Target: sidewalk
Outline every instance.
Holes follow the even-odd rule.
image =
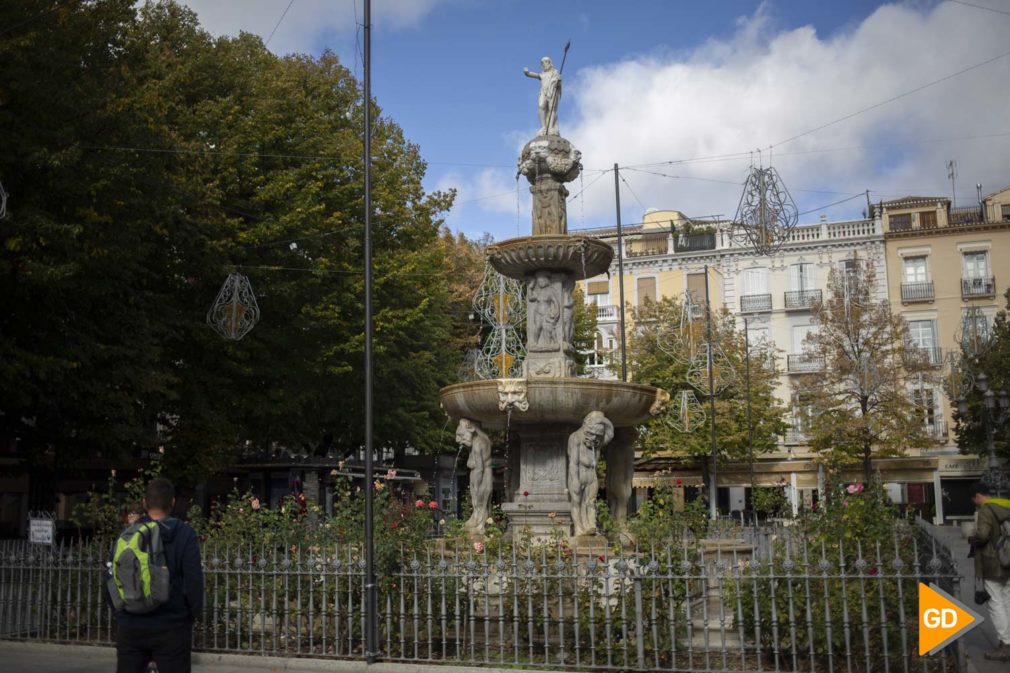
[[[370,666],[361,661],[267,657],[244,655],[193,653],[193,673],[322,673],[442,673],[516,673],[516,668],[506,671],[502,669],[378,662]],[[0,641],[0,670],[4,673],[114,673],[116,666],[115,650],[111,647]]]
[[[996,647],[998,640],[986,606],[976,606],[974,602],[974,568],[973,561],[967,558],[969,547],[967,540],[962,536],[960,528],[955,526],[931,526],[934,535],[949,549],[963,579],[960,584],[960,595],[954,596],[966,605],[974,609],[986,619],[983,623],[964,636],[962,640],[967,652],[969,663],[979,673],[1006,673],[1009,667],[1006,663],[984,660],[984,653]]]

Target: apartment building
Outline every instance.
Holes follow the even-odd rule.
[[[1002,295],[1010,284],[1010,191],[1009,187],[982,197],[973,205],[955,207],[948,198],[937,196],[911,196],[880,203],[872,209],[882,223],[888,270],[888,296],[894,311],[900,312],[909,326],[910,338],[921,350],[927,361],[942,375],[950,357],[960,352],[956,336],[964,323],[975,321],[981,330],[989,327],[997,311],[1006,304]],[[946,494],[937,503],[938,516],[968,514],[971,508],[965,504],[967,486],[984,471],[984,465],[967,457],[958,457],[952,415],[956,402],[947,398],[940,384],[925,383],[913,392],[923,407],[927,431],[939,442],[939,447],[922,453],[937,453],[950,470],[937,472],[936,491]]]
[[[980,306],[990,319],[1010,278],[997,278],[994,269],[1010,272],[1010,189],[985,198],[985,209],[974,207],[974,220],[965,209],[952,209],[945,199],[904,199],[874,206],[869,219],[833,222],[822,216],[819,222],[797,226],[778,253],[761,257],[733,236],[731,223],[723,221],[694,221],[676,210],[649,210],[639,223],[623,227],[621,244],[626,322],[631,330],[631,310],[647,299],[681,295],[688,289],[699,304],[703,303],[707,269],[709,295],[714,311],[725,307],[748,332],[752,344],[764,343],[775,349],[780,382],[775,392],[791,411],[791,430],[781,439],[779,451],[759,457],[754,467],[757,486],[785,485],[794,509],[813,504],[822,477],[804,436],[802,403],[797,399],[793,379],[822,365],[803,354],[803,341],[813,328],[810,308],[823,297],[832,268],[844,270],[859,258],[877,267],[877,299],[889,299],[908,321],[912,340],[940,367],[946,350],[954,347],[954,332],[966,306]],[[950,503],[953,491],[982,472],[982,465],[972,457],[958,455],[951,431],[950,404],[937,386],[909,392],[922,400],[924,430],[937,440],[937,447],[909,447],[904,458],[876,460],[894,500],[932,512],[938,521],[962,514],[960,503]],[[589,279],[584,284],[587,300],[597,306],[598,334],[591,368],[596,376],[615,379],[620,369],[607,363],[618,361],[620,342],[619,265],[616,256],[608,275]],[[674,451],[636,461],[635,488],[644,489],[667,482],[690,486],[701,485],[700,467],[685,463]],[[720,509],[745,510],[751,475],[750,464],[721,467],[718,478]],[[581,234],[603,238],[618,248],[616,228],[580,230]]]

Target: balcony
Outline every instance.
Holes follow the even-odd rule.
[[[787,369],[788,373],[795,374],[823,371],[824,367],[823,357],[807,354],[789,354],[787,357]]]
[[[961,285],[962,299],[983,298],[995,297],[995,279],[992,275],[988,277],[962,278]]]
[[[620,319],[619,307],[615,305],[597,305],[597,321],[616,321]]]
[[[973,206],[950,208],[948,222],[951,227],[972,225],[984,222],[981,205],[973,205]]]
[[[756,294],[741,296],[740,301],[740,309],[742,313],[767,312],[772,311],[772,295],[770,294]]]
[[[814,290],[809,290],[789,291],[785,293],[785,310],[807,310],[822,300],[822,292],[819,288]]]
[[[935,367],[940,365],[943,360],[942,349],[938,346],[926,346],[913,343],[906,344],[905,355],[906,365],[913,367],[923,365]]]
[[[713,231],[708,233],[680,234],[674,238],[674,248],[677,253],[713,250],[716,248],[716,235]]]
[[[901,299],[903,303],[928,302],[932,302],[934,298],[934,290],[932,281],[924,281],[920,282],[913,282],[901,283]]]
[[[947,426],[945,420],[938,418],[926,420],[924,427],[924,434],[931,439],[939,441],[946,441],[948,437],[947,432]]]

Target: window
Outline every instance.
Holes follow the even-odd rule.
[[[648,277],[646,278],[638,278],[636,282],[637,292],[637,306],[642,307],[646,299],[656,303],[657,299],[656,277]]]
[[[1001,205],[1001,213],[1003,221],[1010,221],[1010,204]]]
[[[855,276],[859,271],[858,259],[846,259],[840,261],[838,264],[839,270],[844,281]]]
[[[911,215],[909,212],[904,214],[895,214],[889,216],[889,222],[890,230],[897,231],[907,230],[911,228]]]
[[[906,257],[903,259],[904,277],[904,283],[912,283],[927,282],[927,258],[924,256],[916,256],[914,257]]]
[[[693,303],[695,307],[703,307],[705,304],[705,273],[691,273],[687,275],[687,288],[690,294]]]
[[[936,349],[936,325],[934,320],[916,320],[912,321],[908,321],[909,337],[911,344],[924,350],[931,363],[938,364],[938,353]]]
[[[795,394],[792,399],[791,410],[791,433],[802,436],[811,430],[811,420],[815,413],[813,406],[807,396],[800,394]]]
[[[935,209],[928,211],[922,211],[918,213],[920,229],[929,229],[936,228],[937,224],[937,218]]]
[[[769,347],[770,343],[769,328],[765,326],[755,327],[748,324],[747,336],[749,345],[752,351]]]
[[[592,281],[587,283],[587,303],[599,306],[608,306],[610,303],[610,290],[608,281]]]
[[[922,415],[924,422],[928,429],[937,425],[939,413],[939,404],[938,395],[936,389],[931,386],[919,386],[912,389],[912,400]]]
[[[814,279],[815,265],[811,263],[792,264],[789,268],[790,291],[803,291],[815,289],[815,283]]]
[[[987,251],[963,252],[963,266],[965,279],[983,279],[989,276]]]
[[[742,292],[743,296],[768,294],[768,268],[752,268],[744,270],[742,278],[743,287]]]
[[[799,354],[804,352],[804,343],[808,335],[815,332],[815,328],[809,324],[806,324],[793,326],[792,335],[793,354]]]

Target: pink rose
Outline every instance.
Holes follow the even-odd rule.
[[[251,498],[250,503],[251,509],[254,511],[261,509],[261,501],[257,498]]]
[[[863,485],[860,483],[856,484],[850,484],[845,490],[850,494],[854,494],[861,493],[864,489]]]
[[[421,499],[417,499],[415,502],[415,507],[420,508],[424,507],[424,501]]]
[[[475,552],[479,553],[483,552],[484,548],[484,547],[483,543],[479,541],[475,541],[473,544],[473,549],[474,547]]]
[[[438,508],[438,504],[434,501],[430,501],[428,504],[429,509],[434,510]]]

